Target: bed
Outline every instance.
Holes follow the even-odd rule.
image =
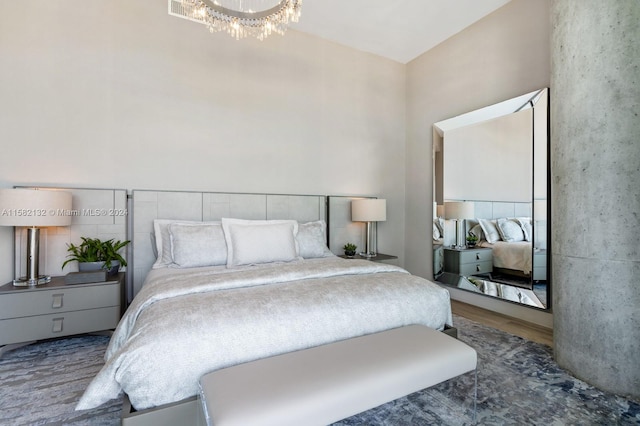
[[[138,241],[146,241],[149,227],[153,230],[155,258],[141,284],[134,287],[135,297],[113,335],[105,357],[106,364],[91,383],[79,402],[77,409],[89,409],[117,397],[123,392],[136,410],[171,409],[196,395],[198,379],[207,372],[244,362],[411,324],[421,324],[441,330],[452,321],[448,291],[429,281],[412,275],[398,266],[362,260],[345,260],[334,255],[327,246],[327,232],[331,232],[323,217],[328,217],[322,209],[307,222],[290,219],[276,219],[272,216],[301,216],[295,213],[303,203],[289,199],[286,204],[294,211],[284,215],[280,209],[270,217],[250,220],[224,217],[217,221],[200,214],[200,220],[183,220],[178,218],[162,219],[163,206],[149,206],[164,197],[146,193],[138,199],[146,201],[137,209],[134,202],[134,223],[138,222]],[[152,224],[141,223],[142,217],[151,218]],[[171,208],[184,210],[185,203]],[[140,265],[136,263],[134,271],[139,275]],[[149,254],[138,252],[146,260]],[[191,219],[198,214],[185,214]],[[211,211],[208,204],[203,210]]]
[[[519,217],[509,218],[505,217],[496,219],[486,219],[466,220],[466,228],[468,233],[478,236],[479,240],[477,246],[491,248],[492,252],[494,271],[499,271],[506,274],[522,277],[531,277],[533,257],[531,232],[532,234],[531,219],[527,217]]]

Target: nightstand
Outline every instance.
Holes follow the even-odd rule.
[[[444,248],[444,270],[448,272],[463,276],[468,276],[489,273],[493,272],[492,248],[457,249],[453,248]]]
[[[339,255],[338,257],[344,258],[347,259],[356,259],[367,260],[375,262],[382,262],[399,259],[398,258],[397,256],[378,253],[377,256],[373,257],[365,257],[358,254],[352,257],[348,257],[345,255]]]
[[[77,284],[65,284],[65,277],[53,277],[50,283],[33,287],[15,287],[10,283],[0,287],[0,357],[5,352],[38,340],[115,329],[120,319],[124,305],[124,273],[120,273],[104,282]]]

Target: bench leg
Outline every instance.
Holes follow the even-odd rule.
[[[473,408],[473,413],[472,418],[473,424],[476,424],[477,420],[477,370],[478,372],[477,367],[474,371],[474,387]]]

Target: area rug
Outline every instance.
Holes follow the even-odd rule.
[[[476,349],[479,357],[478,380],[477,425],[510,425],[529,424],[552,425],[577,424],[602,425],[634,425],[640,423],[640,403],[601,391],[569,375],[555,364],[550,348],[479,324],[455,315],[454,324],[459,328],[459,338]],[[108,338],[103,336],[81,336],[38,343],[9,352],[0,361],[0,425],[119,425],[122,399],[118,399],[93,410],[79,412],[73,411],[77,401],[91,379],[101,368]],[[359,425],[458,425],[472,424],[473,406],[473,374],[467,374],[453,380],[413,394],[336,423],[336,426]]]

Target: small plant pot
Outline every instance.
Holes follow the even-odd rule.
[[[78,268],[80,272],[98,271],[99,270],[106,269],[104,260],[99,262],[78,262]],[[117,274],[120,268],[120,261],[111,261],[111,268],[107,271],[107,275],[111,276]]]
[[[345,256],[349,258],[351,258],[355,257],[356,253],[355,251],[345,251]]]
[[[475,248],[476,244],[475,242],[467,242],[466,244],[467,248]]]

